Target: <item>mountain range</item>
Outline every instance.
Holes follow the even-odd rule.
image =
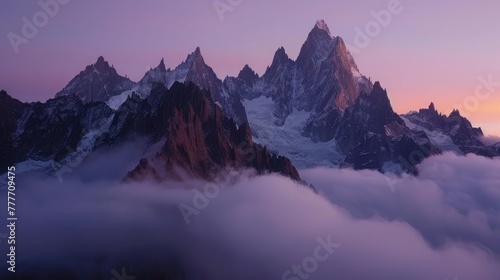
[[[313,27],[295,60],[290,58],[283,47],[277,50],[271,63],[261,77],[246,64],[237,77],[218,78],[212,68],[205,63],[200,48],[187,56],[186,60],[174,69],[167,69],[163,58],[156,68],[149,70],[138,83],[122,76],[102,57],[77,75],[52,99],[45,102],[23,103],[10,96],[4,91],[0,92],[0,122],[1,170],[15,163],[20,172],[38,171],[59,176],[70,166],[74,166],[94,152],[110,149],[137,137],[146,140],[135,168],[123,175],[125,180],[179,180],[188,175],[210,180],[226,167],[255,169],[259,173],[276,172],[300,181],[300,176],[296,168],[308,168],[318,166],[351,167],[355,169],[373,169],[381,172],[416,173],[415,166],[427,157],[447,151],[463,154],[472,153],[487,157],[500,156],[500,143],[489,147],[481,142],[482,132],[456,111],[447,116],[439,113],[432,103],[428,108],[402,115],[395,114],[387,93],[381,84],[362,75],[342,38],[331,34],[325,22],[320,20]]]

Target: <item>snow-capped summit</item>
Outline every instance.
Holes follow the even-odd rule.
[[[125,77],[119,75],[115,69],[101,56],[100,56],[95,64],[89,65],[74,78],[70,81],[66,87],[56,94],[56,97],[68,95],[74,95],[80,98],[84,103],[96,101],[107,101],[112,97],[118,95],[127,90],[131,89],[135,85],[132,81]]]
[[[26,150],[17,160],[23,160],[27,158],[46,159],[64,157],[63,145],[68,141],[85,151],[99,137],[110,143],[134,131],[158,136],[166,127],[165,118],[181,116],[174,114],[163,115],[166,107],[174,104],[165,96],[176,84],[180,94],[169,95],[178,98],[176,107],[185,109],[182,114],[186,117],[204,118],[218,109],[234,123],[240,131],[250,137],[249,123],[255,143],[264,145],[271,151],[289,158],[299,167],[330,166],[351,166],[357,169],[375,169],[383,171],[414,172],[414,166],[427,156],[449,150],[464,154],[470,152],[487,156],[498,155],[498,146],[486,147],[478,140],[482,135],[481,129],[475,128],[455,110],[448,116],[440,115],[432,102],[426,109],[400,116],[393,111],[387,91],[361,74],[343,39],[331,35],[325,21],[318,21],[308,35],[296,60],[290,58],[282,46],[278,49],[265,73],[260,77],[246,64],[237,77],[226,77],[222,82],[207,64],[199,47],[190,53],[182,63],[171,70],[162,59],[157,67],[150,69],[137,85],[117,74],[115,69],[102,57],[79,74],[57,96],[61,96],[42,105],[29,106],[12,102],[0,91],[0,98],[17,108],[18,127],[7,127],[10,136],[0,141],[26,142]],[[37,127],[41,142],[36,139],[24,139],[23,132],[25,128],[35,131]],[[186,101],[196,101],[191,105],[213,104],[197,108],[204,112],[200,115],[185,106]],[[400,159],[410,159],[413,151],[424,151],[423,157],[409,163]],[[47,115],[54,111],[68,121],[62,122]],[[15,150],[23,151],[20,146],[6,145],[8,154]],[[94,131],[95,127],[90,124],[106,127],[106,134]],[[45,136],[53,132],[60,141]],[[188,98],[191,91],[197,92],[194,100]],[[50,123],[44,124],[37,121],[48,118]],[[203,134],[197,126],[192,133]],[[149,171],[150,167],[145,162],[141,166]],[[81,139],[82,127],[86,129],[85,136]],[[188,85],[184,91],[180,83]],[[220,120],[218,112],[214,120]]]
[[[256,142],[267,145],[270,149],[291,158],[294,163],[300,167],[311,167],[321,165],[337,166],[348,165],[358,168],[366,168],[383,170],[387,164],[397,166],[399,171],[410,169],[397,162],[398,155],[419,147],[402,120],[393,111],[386,91],[382,89],[379,83],[374,87],[368,78],[362,75],[341,37],[331,36],[329,29],[324,21],[318,21],[308,35],[296,61],[290,59],[283,48],[277,50],[271,63],[264,75],[251,84],[247,83],[240,78],[226,78],[224,83],[230,94],[239,92],[243,99]],[[417,140],[425,145],[430,143],[424,136],[419,136]],[[364,156],[356,156],[359,151]],[[432,147],[427,148],[434,151]]]
[[[262,77],[256,80],[253,86],[236,81],[238,79],[228,78],[224,81],[230,94],[239,94],[245,99],[252,100],[261,96],[270,97],[273,101],[273,118],[268,121],[270,126],[278,125],[278,127],[284,125],[287,119],[295,110],[308,112],[309,116],[305,124],[302,124],[302,134],[316,141],[328,142],[333,139],[333,121],[337,116],[341,116],[346,108],[353,105],[361,93],[370,93],[372,85],[368,79],[360,74],[354,60],[348,51],[341,37],[332,37],[328,27],[324,21],[318,21],[308,35],[296,61],[291,60],[282,46],[276,52],[272,62]]]

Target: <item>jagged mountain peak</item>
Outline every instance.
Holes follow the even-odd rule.
[[[201,52],[201,50],[198,46],[193,53],[189,53],[185,61],[179,65],[176,69],[182,71],[180,72],[189,71],[191,75],[196,73],[201,74],[204,70],[202,69],[208,68],[210,67],[206,64]]]
[[[86,74],[89,74],[91,71],[96,70],[100,73],[104,73],[102,74],[109,73],[116,73],[116,70],[112,67],[109,64],[104,58],[103,56],[99,56],[96,62],[93,64],[86,67]]]
[[[158,69],[163,72],[166,72],[167,71],[166,68],[164,60],[164,58],[162,58],[158,66],[157,65],[157,69]]]
[[[56,97],[70,95],[74,95],[81,99],[85,103],[95,101],[107,101],[113,96],[119,95],[123,92],[132,88],[134,84],[132,81],[125,77],[119,75],[115,69],[105,60],[103,56],[100,56],[94,64],[89,65],[69,82],[61,91],[56,94]]]
[[[254,83],[259,77],[259,75],[252,69],[250,67],[247,63],[239,73],[238,78],[242,80],[247,84],[250,85]]]
[[[195,50],[195,51],[188,55],[187,60],[186,58],[186,63],[192,64],[198,62],[202,62],[204,65],[204,59],[202,55],[200,47],[197,47]]]
[[[124,123],[116,128],[116,132],[109,135],[118,135],[123,131],[123,127],[133,127],[131,132],[156,136],[161,138],[167,135],[168,139],[161,147],[151,148],[156,150],[153,157],[141,160],[138,166],[128,174],[128,179],[135,180],[142,180],[148,177],[159,179],[158,175],[162,174],[171,179],[181,179],[182,175],[177,172],[179,168],[184,169],[188,174],[211,180],[216,171],[226,167],[244,168],[249,167],[254,168],[259,172],[276,172],[300,181],[298,173],[287,158],[278,158],[252,142],[250,127],[244,124],[238,127],[234,122],[226,117],[207,91],[190,82],[183,83],[175,82],[168,90],[162,83],[156,83],[153,88],[151,94],[148,98],[158,98],[149,105],[144,107],[148,100],[138,104],[130,117],[130,110],[119,112],[118,119],[123,119]],[[238,147],[242,142],[255,150],[257,154],[255,158],[249,159]]]
[[[319,24],[317,23],[308,35],[307,39],[303,45],[301,49],[297,58],[297,62],[300,64],[307,64],[311,59],[316,61],[325,59],[331,52],[334,46],[335,41],[339,37],[332,37],[326,24]]]
[[[384,107],[389,111],[393,113],[393,111],[388,94],[386,89],[382,88],[382,87],[379,81],[376,81],[373,86],[372,92],[370,94],[370,98],[374,103],[379,105],[380,107]]]
[[[280,65],[288,62],[291,61],[284,48],[285,47],[281,47],[275,52],[272,63],[270,67],[271,68],[276,68]]]
[[[284,47],[280,47],[275,53],[271,65],[267,67],[266,71],[263,76],[267,79],[271,79],[275,76],[279,74],[278,73],[282,67],[282,65],[285,65],[289,63],[293,63],[293,62],[286,53]]]
[[[429,106],[427,108],[419,110],[419,114],[428,119],[431,118],[437,118],[441,116],[441,114],[437,111],[433,102],[431,102]]]
[[[98,66],[109,66],[108,62],[105,60],[103,56],[99,56],[95,64],[93,65]]]
[[[289,56],[288,56],[284,47],[280,47],[275,53],[274,58],[275,62],[277,60],[281,61],[290,59],[289,58]]]
[[[385,92],[385,91],[382,87],[379,81],[375,81],[375,83],[373,85],[373,92]]]
[[[327,33],[327,35],[331,38],[332,36],[330,32],[330,30],[328,26],[324,20],[317,20],[317,21],[314,27],[312,33],[313,31],[315,32],[317,31],[322,32],[322,31]]]
[[[146,97],[150,95],[153,83],[161,83],[167,88],[171,88],[176,81],[183,82],[192,82],[201,88],[208,90],[213,100],[219,104],[223,109],[224,113],[234,120],[239,125],[247,120],[245,110],[241,102],[239,94],[229,95],[223,87],[222,82],[217,76],[211,67],[207,65],[201,53],[201,49],[197,47],[194,52],[190,53],[184,61],[172,70],[170,69],[165,70],[163,60],[158,67],[146,73],[139,83],[137,91],[142,97]]]
[[[410,123],[413,131],[421,132],[422,131],[426,132],[433,143],[437,147],[443,151],[452,151],[459,154],[465,154],[472,153],[483,156],[492,157],[499,154],[494,148],[485,146],[481,141],[480,137],[485,135],[480,127],[474,127],[468,119],[462,116],[459,111],[455,109],[448,115],[442,114],[437,111],[432,102],[427,109],[421,109],[417,112],[411,112],[402,116]]]
[[[435,112],[436,111],[435,106],[433,102],[431,102],[428,108],[429,111]]]
[[[462,117],[458,109],[454,109],[450,114],[449,117]]]
[[[239,73],[238,77],[241,77],[239,76],[249,74],[256,75],[257,75],[258,78],[258,74],[247,64],[245,64],[245,65],[241,71]]]

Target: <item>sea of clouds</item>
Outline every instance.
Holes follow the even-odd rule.
[[[317,168],[300,171],[302,178],[314,186],[315,190],[278,175],[255,176],[251,171],[230,174],[216,186],[202,181],[125,183],[105,175],[109,167],[118,172],[120,163],[109,154],[95,157],[92,163],[87,163],[61,183],[56,179],[42,179],[33,174],[17,178],[17,209],[18,215],[16,276],[29,279],[117,279],[117,274],[134,276],[138,279],[291,279],[335,279],[496,280],[500,279],[500,159],[489,159],[472,155],[461,157],[449,153],[427,159],[418,167],[419,177],[407,175],[401,177],[389,176],[373,171],[357,171],[346,169]],[[1,255],[0,277],[13,276],[6,273],[5,254]],[[1,242],[0,251],[7,252],[6,242]],[[200,194],[208,190],[209,195],[200,200]],[[185,209],[196,209],[187,217]],[[7,200],[2,192],[0,199]]]

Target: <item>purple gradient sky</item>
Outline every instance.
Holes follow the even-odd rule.
[[[333,1],[329,0],[289,0],[283,1],[245,0],[231,12],[225,13],[222,22],[212,5],[213,0],[159,0],[143,1],[121,0],[95,0],[81,1],[71,0],[25,45],[21,45],[19,54],[15,53],[7,37],[8,32],[21,33],[23,15],[30,19],[41,9],[36,1],[1,1],[0,6],[0,34],[4,34],[0,42],[0,86],[13,96],[23,101],[42,101],[51,97],[66,85],[69,80],[102,55],[122,74],[137,82],[148,68],[156,66],[163,56],[168,67],[174,67],[199,45],[207,63],[212,66],[220,78],[237,74],[245,63],[262,75],[278,47],[283,46],[291,58],[296,58],[302,44],[317,19],[325,19],[334,35],[340,35],[349,44],[354,46],[355,27],[362,28],[373,18],[370,12],[385,9],[390,0]],[[373,80],[379,80],[388,91],[395,110],[401,113],[427,106],[433,100],[438,110],[449,113],[452,108],[462,107],[461,111],[488,134],[500,135],[500,87],[495,87],[488,98],[464,107],[479,84],[478,77],[492,75],[493,81],[500,81],[500,18],[498,14],[500,3],[496,0],[482,0],[476,1],[456,0],[422,1],[400,0],[403,12],[393,16],[392,21],[359,53],[353,53],[361,72]]]

